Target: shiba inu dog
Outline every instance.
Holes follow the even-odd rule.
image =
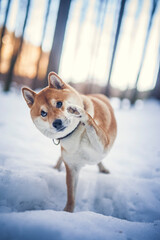
[[[67,202],[64,211],[74,212],[76,188],[80,169],[86,164],[98,164],[100,172],[109,173],[109,171],[102,165],[101,160],[104,158],[111,148],[115,140],[117,132],[117,127],[115,117],[111,106],[108,99],[103,95],[99,94],[87,95],[82,95],[69,85],[63,82],[61,78],[55,72],[50,72],[48,76],[48,86],[37,93],[26,87],[22,88],[22,92],[25,100],[30,109],[31,118],[36,127],[46,136],[52,139],[56,139],[61,144],[61,156],[56,167],[59,168],[62,160],[64,162],[66,169],[67,198]]]

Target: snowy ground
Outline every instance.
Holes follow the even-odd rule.
[[[126,103],[123,109],[116,108],[115,111],[118,123],[118,135],[116,143],[108,156],[104,161],[105,165],[111,171],[110,175],[99,174],[96,166],[91,167],[87,166],[81,171],[77,192],[77,202],[74,214],[61,211],[65,204],[66,199],[65,170],[63,165],[61,172],[54,170],[53,166],[60,154],[60,148],[53,145],[52,141],[44,137],[34,126],[30,118],[29,110],[21,95],[14,93],[4,94],[0,93],[1,110],[0,125],[0,240],[21,239],[35,239],[39,240],[43,239],[68,240],[86,239],[97,240],[105,239],[148,240],[160,239],[160,105],[154,101],[148,101],[144,103],[139,103],[136,108],[128,109]],[[116,106],[116,100],[112,102]]]

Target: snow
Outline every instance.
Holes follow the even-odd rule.
[[[86,212],[76,213],[72,214],[63,212],[58,212],[51,210],[47,210],[43,211],[34,211],[24,212],[18,213],[2,214],[1,227],[1,238],[4,239],[45,239],[45,240],[50,239],[71,239],[69,240],[75,239],[79,240],[84,239],[96,240],[107,239],[119,239],[117,240],[126,239],[146,239],[144,240],[158,239],[159,234],[158,229],[160,226],[159,222],[151,223],[138,223],[128,222],[125,220],[121,220],[117,218],[110,217],[106,217],[102,215],[91,212]]]
[[[66,199],[65,170],[64,165],[60,172],[52,168],[60,155],[60,147],[53,145],[52,141],[41,134],[32,123],[27,105],[19,92],[12,91],[11,93],[5,94],[0,92],[1,111],[0,124],[0,226],[0,239],[24,239],[57,239],[104,239],[122,239],[131,240],[136,239],[143,240],[160,239],[160,129],[159,125],[160,121],[160,104],[152,99],[144,102],[138,101],[134,108],[129,108],[128,101],[123,101],[121,110],[118,107],[119,101],[114,99],[112,101],[118,123],[118,137],[112,150],[103,162],[110,171],[110,175],[100,174],[96,166],[87,166],[81,171],[78,186],[75,213],[67,213],[62,211],[65,205]]]

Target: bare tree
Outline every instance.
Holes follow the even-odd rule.
[[[100,0],[99,3],[98,13],[97,22],[97,30],[95,30],[94,36],[96,36],[93,42],[92,49],[92,59],[94,59],[95,60],[91,62],[90,66],[91,72],[91,77],[89,73],[88,75],[88,79],[92,81],[91,82],[90,86],[88,90],[89,93],[92,93],[92,89],[95,82],[93,77],[96,69],[96,60],[95,62],[96,57],[98,54],[100,44],[102,37],[102,33],[104,25],[105,18],[106,16],[106,12],[107,8],[108,0]]]
[[[12,0],[8,0],[6,8],[5,16],[3,26],[1,30],[0,41],[0,63],[1,61],[1,56],[2,42],[5,32],[7,20],[8,19],[8,15],[10,7]]]
[[[9,10],[10,8],[11,0],[8,0],[6,8],[5,17],[3,25],[1,32],[0,41],[0,49],[1,51],[2,44],[2,40],[5,33],[6,25],[8,17]]]
[[[152,96],[157,99],[160,100],[160,64],[159,66],[159,70],[158,71],[156,83],[155,87],[152,92],[151,96]]]
[[[47,8],[45,17],[43,29],[41,42],[40,47],[40,53],[39,58],[37,63],[36,74],[34,79],[33,80],[32,88],[35,89],[36,87],[36,83],[38,75],[39,70],[40,62],[42,55],[42,47],[45,37],[46,33],[46,29],[48,20],[49,13],[51,2],[51,0],[48,0]]]
[[[122,21],[124,12],[125,6],[127,0],[121,0],[121,2],[119,14],[117,27],[116,32],[114,44],[112,56],[110,68],[109,73],[108,81],[106,91],[106,95],[109,96],[110,94],[110,85],[112,70],[114,62],[115,55],[117,47],[117,45],[119,37],[121,26]]]
[[[74,69],[76,62],[77,55],[79,44],[80,46],[81,38],[82,28],[85,22],[86,17],[89,6],[90,1],[87,5],[85,1],[82,1],[83,4],[82,5],[80,12],[79,20],[78,23],[79,23],[77,29],[78,29],[77,32],[79,34],[76,34],[76,38],[73,56],[73,61],[72,59],[73,64],[72,66],[73,68],[71,69]]]
[[[134,22],[131,33],[131,39],[129,48],[130,48],[129,52],[131,53],[133,48],[134,42],[135,44],[135,40],[136,38],[135,37],[137,33],[138,27],[140,16],[142,12],[144,1],[144,0],[137,2],[138,4],[137,3],[137,7],[134,17]],[[125,90],[120,92],[120,98],[121,100],[125,98],[128,93],[129,89],[129,84],[128,84]],[[131,98],[131,93],[130,96]]]
[[[54,36],[53,43],[49,59],[48,69],[47,70],[47,74],[44,85],[46,86],[48,82],[47,78],[48,74],[48,72],[52,71],[56,71],[54,72],[58,73],[59,69],[61,55],[64,38],[65,31],[70,8],[71,0],[60,0],[60,3],[57,18],[55,30]]]
[[[6,81],[4,87],[4,91],[9,91],[13,76],[14,67],[17,59],[22,48],[23,42],[24,33],[25,31],[28,19],[29,12],[30,6],[30,4],[31,0],[28,0],[26,9],[26,13],[23,25],[22,33],[19,41],[17,45],[17,40],[14,46],[14,52],[11,59],[9,72],[8,72]],[[18,48],[17,46],[18,44]]]
[[[150,16],[147,30],[145,40],[142,54],[139,68],[137,75],[136,81],[135,83],[135,87],[133,91],[133,94],[131,98],[131,104],[135,104],[134,103],[137,97],[137,86],[139,79],[142,68],[143,65],[146,52],[146,50],[150,34],[150,31],[152,26],[154,14],[155,14],[158,3],[159,0],[152,0],[152,8]]]

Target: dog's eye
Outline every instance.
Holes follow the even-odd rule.
[[[44,117],[48,116],[47,115],[47,112],[46,112],[42,110],[41,112],[41,116]]]
[[[58,101],[56,105],[57,108],[61,108],[62,106],[62,102],[60,101]]]

